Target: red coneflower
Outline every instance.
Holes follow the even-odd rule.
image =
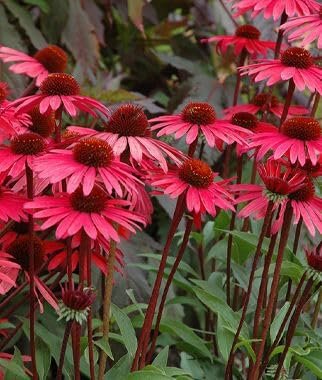
[[[278,117],[281,117],[283,112],[284,104],[280,102],[276,96],[265,93],[262,93],[255,95],[250,104],[241,104],[224,109],[224,113],[225,117],[230,118],[235,114],[241,112],[247,112],[253,114],[266,111],[272,113]],[[302,106],[290,106],[288,112],[288,116],[301,115],[305,115],[309,113],[309,110]]]
[[[184,193],[187,210],[196,214],[208,213],[214,217],[216,214],[216,208],[234,210],[232,203],[233,199],[227,188],[227,181],[222,181],[214,182],[215,178],[218,174],[213,172],[206,162],[196,159],[187,159],[180,167],[169,170],[168,174],[160,173],[151,173],[151,185],[156,187],[162,189],[164,194],[168,195],[172,198],[176,198]]]
[[[230,123],[226,120],[221,120],[217,119],[215,109],[209,103],[199,102],[191,102],[186,105],[180,114],[174,115],[166,115],[150,119],[150,122],[156,123],[150,130],[159,130],[157,136],[169,135],[174,134],[175,139],[178,139],[185,135],[186,143],[189,144],[193,143],[197,138],[199,134],[204,136],[209,147],[221,146],[223,142],[230,144],[236,142],[240,144],[247,144],[245,138],[249,136],[251,132]]]
[[[53,73],[64,72],[67,66],[67,55],[63,49],[55,45],[48,45],[48,46],[40,50],[32,57],[24,53],[14,49],[2,46],[0,49],[0,58],[5,62],[19,62],[12,65],[8,68],[13,72],[19,74],[23,74],[36,79],[36,85],[39,86],[44,79],[48,76],[48,73]]]
[[[275,42],[269,41],[260,40],[260,31],[255,27],[251,25],[242,25],[236,28],[235,35],[231,36],[223,35],[217,35],[207,38],[201,39],[201,42],[211,43],[213,42],[217,42],[216,51],[224,55],[229,47],[233,47],[234,55],[240,55],[244,49],[253,57],[259,54],[265,56],[268,50],[275,50]]]
[[[45,80],[41,83],[40,88],[41,93],[17,99],[10,104],[16,108],[16,113],[27,112],[39,105],[39,111],[43,114],[49,111],[55,111],[61,108],[65,110],[70,116],[76,116],[78,110],[88,113],[95,117],[100,114],[106,117],[109,115],[109,111],[103,104],[92,98],[80,95],[80,87],[77,81],[72,75],[63,73],[52,73],[47,76]]]
[[[241,74],[243,75],[247,74],[254,77],[255,82],[261,81],[267,79],[267,85],[270,86],[280,81],[293,80],[296,87],[302,92],[306,87],[312,92],[318,91],[322,95],[322,69],[314,64],[314,60],[309,51],[299,47],[291,47],[283,52],[280,59],[267,59],[257,60],[257,63],[240,67]]]
[[[318,157],[322,149],[322,144],[321,129],[319,121],[310,117],[297,117],[295,118],[290,118],[284,122],[280,130],[276,129],[275,131],[255,134],[252,137],[251,147],[259,148],[257,155],[258,159],[261,159],[265,154],[271,150],[274,159],[278,159],[284,155],[288,156],[292,164],[299,162],[302,167],[309,159],[314,166],[317,163]]]

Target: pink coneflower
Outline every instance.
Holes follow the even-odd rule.
[[[288,195],[293,210],[294,220],[294,224],[297,224],[302,217],[303,222],[312,236],[314,236],[317,229],[320,234],[322,233],[322,198],[318,197],[315,192],[314,184],[311,179],[308,178],[305,182],[305,186],[294,192]]]
[[[8,253],[12,256],[14,261],[18,263],[26,277],[29,281],[29,268],[30,246],[30,235],[18,235],[15,240],[8,245],[6,249]],[[57,249],[57,248],[61,246],[56,244],[52,245],[50,241],[49,244],[45,241],[43,241],[36,236],[33,237],[34,259],[34,265],[35,273],[39,272],[44,265],[46,260],[46,256],[50,253]],[[57,303],[55,297],[52,293],[37,275],[35,275],[34,278],[36,289],[45,299],[53,308],[57,309]],[[42,311],[42,305],[39,301],[40,306]],[[40,297],[36,294],[38,301]]]
[[[178,139],[185,135],[186,141],[187,144],[191,144],[197,139],[199,134],[203,135],[210,147],[221,146],[223,142],[230,144],[236,142],[240,144],[247,144],[245,140],[251,133],[240,127],[233,125],[226,120],[218,120],[214,109],[209,103],[193,102],[185,106],[181,113],[176,115],[169,115],[157,117],[149,120],[151,123],[158,123],[152,127],[151,130],[159,130],[156,136],[160,136],[174,134],[175,139]]]
[[[279,162],[269,160],[269,161],[258,166],[258,171],[263,183],[264,184],[239,184],[230,186],[231,190],[240,194],[235,201],[236,204],[247,202],[248,204],[239,211],[238,216],[244,218],[252,216],[259,220],[264,217],[269,201],[274,201],[274,209],[277,209],[281,205],[285,204],[288,200],[287,196],[291,193],[303,187],[305,178],[302,172],[293,170],[284,166]]]
[[[96,239],[99,232],[108,240],[112,239],[119,242],[119,236],[113,225],[115,223],[134,233],[136,228],[139,228],[139,223],[144,224],[144,218],[137,214],[124,208],[128,206],[129,202],[122,200],[109,198],[107,194],[102,188],[95,186],[89,195],[85,196],[82,189],[78,188],[73,194],[61,193],[57,194],[53,197],[47,196],[37,197],[31,202],[25,203],[25,209],[30,210],[39,210],[34,212],[34,218],[46,220],[41,227],[42,231],[57,224],[56,233],[56,239],[62,239],[75,234],[83,228],[86,233],[90,238]]]
[[[200,41],[203,42],[210,43],[217,42],[216,51],[224,55],[229,47],[233,47],[234,55],[240,55],[243,50],[246,50],[253,57],[259,54],[265,56],[268,50],[275,50],[275,42],[269,41],[260,40],[261,33],[258,29],[251,25],[244,25],[237,27],[234,36],[220,35],[216,35],[209,38],[205,38]]]
[[[18,177],[25,169],[27,163],[30,168],[33,168],[34,159],[45,151],[46,147],[46,143],[44,139],[39,135],[30,132],[18,135],[11,140],[10,145],[11,146],[1,147],[0,152],[0,172],[9,171],[8,175],[14,178]]]
[[[284,104],[280,102],[276,96],[265,93],[261,93],[254,96],[250,104],[242,104],[234,106],[224,109],[224,113],[225,117],[230,118],[235,114],[241,112],[247,112],[252,114],[256,114],[260,112],[264,112],[266,111],[272,113],[280,118],[283,112]],[[308,114],[309,110],[302,106],[289,106],[288,116],[300,115],[304,115]]]
[[[317,39],[317,46],[320,50],[322,47],[322,6],[320,6],[320,9],[313,14],[300,17],[293,18],[291,19],[281,26],[281,28],[284,32],[289,33],[288,38],[290,42],[301,40],[301,44],[304,46],[308,45]]]
[[[112,147],[114,152],[118,156],[125,155],[129,157],[129,162],[134,162],[140,164],[146,159],[158,162],[165,172],[167,169],[167,163],[164,156],[171,158],[176,164],[180,164],[183,155],[174,148],[159,140],[154,139],[151,134],[148,120],[141,107],[133,104],[126,104],[119,107],[111,116],[105,127],[105,131],[100,133],[91,129],[79,127],[72,127],[68,128],[69,131],[76,132],[82,135],[94,136],[106,141]]]
[[[13,262],[12,260],[12,256],[5,252],[1,251],[0,252],[0,294],[3,295],[7,293],[11,288],[16,286],[16,280],[19,272],[20,266],[19,264]]]
[[[100,113],[106,117],[109,115],[109,111],[103,104],[92,98],[80,95],[80,87],[77,81],[72,75],[63,73],[52,73],[47,76],[40,86],[40,94],[36,94],[18,99],[11,103],[12,106],[16,107],[16,113],[27,112],[33,109],[34,107],[39,106],[39,111],[43,114],[48,112],[46,111],[55,111],[59,109],[64,109],[70,116],[76,116],[78,110],[88,113],[95,117],[97,117]]]
[[[115,158],[112,148],[107,142],[93,137],[89,137],[81,140],[73,146],[72,150],[66,150],[56,149],[38,158],[35,162],[35,170],[38,174],[39,178],[46,178],[52,183],[57,183],[67,178],[67,192],[72,193],[82,184],[85,197],[92,191],[98,176],[99,180],[103,182],[105,188],[110,195],[114,190],[118,196],[122,197],[124,188],[130,192],[136,191],[135,182],[140,181],[133,175],[137,172],[128,165],[121,162]]]
[[[281,17],[284,12],[288,17],[296,16],[309,15],[313,11],[319,9],[319,3],[314,0],[243,0],[239,1],[235,1],[233,8],[237,10],[236,16],[242,15],[248,11],[252,11],[251,17],[257,17],[261,12],[266,19],[271,17],[275,20]]]
[[[164,194],[168,195],[172,198],[176,198],[183,194],[185,195],[185,199],[187,210],[195,214],[200,214],[207,213],[213,216],[216,216],[216,208],[227,210],[227,209],[234,210],[232,203],[233,198],[226,188],[227,181],[214,182],[215,177],[217,176],[205,162],[197,159],[188,159],[178,168],[171,170],[166,174],[160,173],[152,173],[151,178],[151,185],[156,187],[162,189]]]
[[[309,158],[313,165],[317,164],[318,157],[322,149],[322,140],[320,123],[316,119],[309,117],[297,117],[295,118],[290,118],[284,122],[280,130],[276,129],[275,131],[255,134],[252,138],[251,147],[259,148],[257,155],[258,159],[261,159],[265,154],[271,150],[273,155],[274,159],[278,159],[286,154],[289,158],[292,164],[299,162],[302,167]]]
[[[322,244],[320,241],[320,243],[318,246],[311,250],[306,249],[305,251],[306,253],[307,261],[309,265],[310,266],[316,270],[321,272],[322,270]]]
[[[48,76],[48,73],[55,73],[64,72],[67,65],[67,54],[60,48],[54,45],[50,45],[40,50],[32,57],[24,53],[11,48],[5,47],[4,46],[0,47],[0,58],[5,62],[19,62],[14,64],[9,67],[12,72],[19,74],[23,74],[36,79],[36,85],[39,86],[44,79]]]
[[[281,54],[281,58],[272,60],[268,59],[259,60],[254,64],[243,66],[239,69],[243,75],[247,74],[254,77],[255,82],[261,81],[267,79],[267,85],[270,86],[280,81],[293,80],[296,87],[302,92],[306,87],[312,92],[318,91],[322,95],[322,69],[314,64],[314,60],[309,51],[298,47],[290,47]]]

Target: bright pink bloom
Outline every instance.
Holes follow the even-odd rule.
[[[36,79],[36,85],[39,86],[43,80],[47,77],[49,73],[61,72],[65,71],[67,64],[67,55],[62,49],[54,45],[50,45],[45,48],[40,50],[32,57],[24,53],[11,48],[5,47],[4,46],[0,47],[0,58],[5,62],[19,62],[14,64],[9,67],[12,72],[19,74],[23,74]]]
[[[281,17],[284,11],[288,17],[297,16],[308,15],[314,11],[319,10],[319,3],[314,0],[236,0],[233,8],[237,10],[236,16],[242,15],[248,11],[252,11],[251,15],[253,18],[257,16],[262,12],[265,19],[272,18],[276,20]]]
[[[12,287],[16,287],[16,282],[20,267],[20,265],[12,261],[12,256],[6,253],[7,252],[0,251],[0,294],[2,295],[7,293]]]
[[[311,161],[314,166],[317,163],[319,154],[321,153],[322,147],[322,140],[320,123],[316,119],[308,117],[299,117],[286,120],[283,124],[280,130],[276,129],[275,131],[255,134],[252,137],[251,147],[259,148],[257,155],[258,159],[261,159],[265,154],[271,150],[273,155],[274,159],[280,159],[284,154],[288,156],[292,164],[299,162],[301,166],[304,166],[307,160]]]
[[[305,186],[289,195],[289,197],[293,211],[294,219],[294,224],[298,224],[301,217],[303,222],[310,233],[314,237],[316,229],[322,235],[322,199],[316,195],[315,190],[314,184],[311,179],[307,179]]]
[[[281,26],[281,29],[288,33],[288,40],[291,42],[301,40],[301,44],[305,47],[317,39],[317,46],[320,50],[322,47],[322,5],[319,10],[318,10],[313,14],[300,17],[293,18],[291,19]]]
[[[264,184],[238,184],[229,186],[231,190],[240,194],[235,201],[236,204],[247,202],[248,204],[239,211],[238,216],[244,218],[251,216],[257,219],[264,218],[269,200],[274,202],[273,210],[277,209],[280,205],[284,205],[288,200],[287,196],[291,193],[303,187],[305,178],[302,172],[296,172],[289,168],[285,168],[280,162],[270,160],[264,164],[259,165],[258,172]]]
[[[216,208],[227,210],[227,209],[234,210],[232,203],[233,199],[226,186],[227,181],[213,182],[218,173],[214,173],[206,163],[197,159],[188,159],[178,168],[171,169],[167,174],[161,173],[151,173],[151,185],[156,187],[162,189],[164,194],[168,195],[172,198],[176,198],[184,194],[187,210],[192,213],[199,214],[207,213],[213,216],[216,216]]]
[[[183,154],[162,141],[155,139],[151,136],[151,132],[147,118],[141,107],[131,104],[126,104],[119,107],[111,116],[105,127],[105,131],[99,133],[93,129],[78,127],[69,127],[68,131],[79,133],[81,135],[97,137],[107,142],[113,149],[114,153],[118,156],[122,155],[121,160],[132,163],[141,165],[145,158],[157,162],[165,172],[167,169],[167,162],[164,156],[167,156],[174,161],[177,165],[181,163]]]
[[[122,200],[109,198],[105,191],[96,185],[89,195],[85,196],[82,189],[78,188],[74,193],[70,194],[63,193],[57,194],[53,197],[47,196],[37,197],[31,202],[25,203],[25,209],[30,210],[36,219],[42,219],[46,221],[41,225],[41,229],[44,230],[57,224],[56,235],[56,239],[62,239],[75,234],[83,228],[86,233],[90,238],[96,239],[99,232],[108,240],[112,239],[119,242],[119,235],[112,224],[117,224],[134,233],[136,228],[139,228],[140,223],[144,224],[144,218],[141,216],[125,208],[129,206],[129,202]]]
[[[92,191],[97,179],[103,183],[106,190],[110,194],[115,191],[118,196],[122,197],[124,188],[129,192],[136,191],[135,182],[140,181],[133,175],[137,172],[128,165],[121,162],[115,158],[112,148],[107,142],[93,137],[89,137],[81,140],[73,146],[72,150],[68,150],[56,149],[36,159],[34,167],[40,178],[46,178],[52,183],[57,183],[67,178],[67,192],[72,193],[82,184],[85,197]]]
[[[312,92],[318,91],[322,95],[322,69],[314,64],[314,59],[308,51],[302,48],[296,47],[291,47],[283,52],[280,59],[267,59],[257,60],[257,63],[240,67],[239,69],[242,74],[243,75],[247,74],[254,77],[255,83],[267,79],[267,85],[270,86],[280,81],[293,80],[297,89],[302,91],[307,87]]]
[[[39,105],[39,111],[43,114],[53,110],[56,111],[63,108],[70,116],[76,116],[78,110],[88,113],[95,117],[101,114],[106,117],[109,115],[109,111],[103,104],[92,98],[80,95],[80,87],[74,77],[68,74],[60,73],[54,73],[48,75],[46,79],[41,83],[40,88],[41,93],[17,99],[10,104],[16,108],[16,113],[22,113],[27,112]]]
[[[277,97],[273,95],[268,100],[269,94],[265,93],[261,93],[254,96],[250,104],[241,104],[224,109],[224,113],[225,117],[230,118],[235,114],[241,112],[245,112],[255,114],[266,111],[272,113],[280,118],[283,112],[284,104],[280,102]],[[304,115],[308,114],[309,110],[302,106],[290,106],[288,113],[289,116]]]
[[[259,39],[261,34],[258,29],[251,25],[244,25],[237,27],[234,36],[220,35],[216,35],[209,38],[205,38],[200,41],[203,42],[210,43],[217,42],[216,51],[224,55],[229,47],[233,47],[234,55],[240,55],[243,50],[246,50],[253,57],[259,54],[265,56],[268,50],[275,50],[275,42],[261,40]]]
[[[178,139],[185,135],[186,143],[191,144],[197,139],[199,134],[203,135],[210,147],[221,146],[223,142],[230,144],[236,142],[240,144],[247,144],[245,139],[251,135],[251,132],[230,123],[226,120],[218,120],[214,109],[210,104],[193,102],[188,104],[179,115],[166,115],[150,119],[150,122],[157,123],[150,129],[155,130],[159,130],[157,136],[169,135],[174,134],[175,139]]]
[[[34,162],[34,159],[45,151],[46,147],[46,142],[41,136],[34,133],[26,133],[24,134],[18,135],[12,139],[9,146],[4,146],[0,148],[0,172],[8,171],[8,175],[14,178],[18,177],[25,169],[27,163],[32,170]]]

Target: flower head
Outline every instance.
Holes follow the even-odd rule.
[[[301,46],[306,46],[317,40],[317,46],[320,50],[322,47],[322,6],[320,6],[320,9],[315,11],[313,14],[306,15],[299,17],[295,17],[289,20],[280,27],[284,32],[288,34],[288,40],[291,42],[297,41],[301,41]]]
[[[57,320],[64,319],[67,321],[75,321],[80,324],[86,320],[89,310],[91,306],[94,301],[96,296],[92,288],[85,288],[69,289],[66,284],[65,287],[62,287],[62,300],[59,304],[59,311],[58,309],[59,319]]]
[[[197,214],[209,213],[211,215],[216,215],[216,207],[220,209],[228,209],[233,210],[231,193],[227,190],[226,181],[213,182],[217,174],[213,172],[206,162],[196,159],[186,159],[179,168],[175,168],[171,170],[166,174],[156,173],[151,173],[151,185],[163,190],[163,193],[168,195],[172,198],[176,198],[184,193],[186,205],[188,211]]]
[[[36,79],[36,84],[38,87],[48,75],[48,73],[56,73],[65,71],[68,57],[64,50],[55,45],[48,45],[48,46],[38,51],[33,57],[14,49],[2,46],[0,49],[0,58],[5,62],[16,62],[9,67],[12,72],[19,74],[23,74]]]
[[[233,8],[237,10],[236,16],[241,15],[249,11],[253,11],[251,15],[253,18],[261,14],[267,19],[273,17],[274,21],[281,17],[284,12],[288,17],[297,16],[308,15],[314,10],[319,10],[319,3],[314,0],[243,0],[239,1],[236,0]]]
[[[72,75],[63,73],[51,73],[42,82],[40,88],[40,94],[32,95],[15,100],[12,105],[16,107],[16,113],[27,112],[39,105],[39,110],[41,114],[60,109],[64,109],[70,116],[76,116],[78,110],[91,114],[95,117],[100,114],[106,117],[110,114],[105,106],[96,100],[92,98],[80,95],[80,87],[77,81]]]
[[[134,233],[136,228],[140,228],[139,223],[144,224],[145,221],[143,217],[127,209],[129,202],[121,200],[109,198],[108,194],[100,187],[96,185],[89,194],[85,196],[82,188],[79,188],[71,194],[61,193],[56,194],[54,197],[46,196],[37,197],[31,202],[26,203],[24,207],[34,213],[34,218],[46,220],[41,226],[42,231],[57,224],[56,235],[57,239],[65,238],[69,236],[72,236],[82,229],[83,229],[90,238],[96,239],[99,232],[108,240],[112,239],[119,242],[119,235],[112,224],[117,224]]]
[[[245,50],[252,56],[262,55],[266,55],[268,50],[275,50],[275,43],[271,41],[260,40],[261,33],[258,29],[251,25],[246,25],[238,26],[235,32],[235,35],[231,36],[223,35],[218,35],[208,38],[202,39],[201,42],[206,42],[208,43],[217,42],[217,51],[224,55],[229,47],[232,46],[234,50],[234,54],[237,55],[241,54],[242,51]]]
[[[82,183],[84,195],[88,195],[92,190],[97,180],[101,181],[109,194],[114,190],[118,196],[122,197],[124,189],[130,192],[136,191],[135,182],[140,182],[135,176],[136,171],[128,165],[121,162],[115,156],[112,148],[106,141],[93,137],[88,137],[80,140],[69,150],[56,149],[40,157],[35,164],[35,171],[38,172],[39,178],[46,178],[52,183],[58,183],[64,179],[67,179],[67,192],[72,194]]]
[[[319,121],[310,117],[294,117],[285,121],[279,131],[276,129],[275,131],[260,133],[252,136],[252,142],[249,146],[259,148],[257,155],[258,159],[261,159],[268,151],[272,150],[274,159],[278,159],[284,155],[288,156],[292,164],[299,162],[302,167],[309,159],[314,166],[316,164],[322,148],[322,144],[321,129]]]
[[[270,86],[280,81],[292,79],[297,89],[302,91],[307,87],[312,92],[316,91],[322,94],[322,69],[314,64],[314,60],[309,51],[299,47],[292,47],[287,49],[281,54],[281,58],[270,60],[268,59],[258,60],[257,63],[241,67],[240,70],[243,75],[247,74],[254,77],[255,82],[261,81],[267,79],[267,85]]]
[[[203,135],[210,147],[221,146],[222,142],[229,144],[236,142],[243,144],[247,144],[245,140],[251,133],[240,127],[234,125],[225,120],[221,120],[217,119],[215,109],[209,103],[199,102],[191,102],[186,105],[180,114],[162,116],[151,119],[149,121],[156,124],[150,129],[155,130],[159,130],[156,136],[160,136],[174,134],[175,139],[178,139],[185,135],[186,143],[190,144],[196,140],[199,134]]]
[[[230,118],[235,114],[241,112],[247,112],[252,114],[256,114],[260,112],[264,112],[266,111],[272,113],[278,117],[281,117],[284,108],[284,104],[280,102],[276,96],[263,92],[255,95],[250,104],[241,104],[227,108],[224,111],[225,117]],[[289,116],[303,115],[308,114],[309,110],[302,106],[290,106],[288,114]]]
[[[99,133],[96,131],[86,128],[71,127],[67,130],[78,132],[81,135],[93,136],[106,141],[112,147],[115,154],[117,156],[127,153],[129,157],[129,162],[135,164],[141,165],[145,159],[151,160],[158,163],[165,172],[167,169],[167,162],[164,156],[167,156],[177,164],[181,163],[182,154],[174,148],[159,140],[154,139],[151,135],[151,130],[146,116],[142,108],[136,105],[130,104],[124,104],[114,111],[105,127],[105,131]]]

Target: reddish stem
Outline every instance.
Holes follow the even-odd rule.
[[[175,261],[173,265],[170,273],[166,282],[166,284],[162,294],[162,296],[158,311],[157,318],[155,326],[150,349],[148,353],[146,362],[150,362],[152,358],[153,353],[154,353],[162,316],[167,296],[170,287],[173,280],[174,276],[183,257],[186,248],[189,241],[189,238],[193,223],[193,219],[191,217],[187,222],[182,242]]]
[[[288,238],[292,217],[292,208],[290,204],[291,203],[287,203],[286,209],[284,214],[283,223],[281,230],[280,239],[278,250],[273,277],[270,294],[263,323],[263,328],[261,336],[261,341],[258,348],[257,352],[255,352],[256,356],[256,360],[254,365],[252,369],[249,373],[249,379],[257,379],[262,358],[264,351],[267,336],[271,321],[275,301],[277,294],[280,275],[281,268],[283,260],[283,256],[285,248],[287,244]]]
[[[150,333],[153,321],[156,306],[164,272],[166,265],[167,259],[171,245],[173,239],[178,227],[182,217],[185,209],[185,193],[178,198],[175,211],[172,220],[169,230],[166,242],[163,250],[161,259],[157,275],[152,292],[146,314],[143,324],[134,360],[132,366],[131,371],[134,371],[143,366]]]
[[[274,205],[272,201],[269,201],[266,211],[260,235],[258,241],[253,261],[246,294],[245,296],[241,318],[233,341],[229,356],[227,365],[226,367],[225,380],[230,380],[232,373],[232,369],[234,358],[234,353],[235,345],[237,344],[239,337],[241,331],[245,320],[246,314],[250,299],[256,268],[261,254],[262,245],[267,231],[271,223],[273,206]]]

